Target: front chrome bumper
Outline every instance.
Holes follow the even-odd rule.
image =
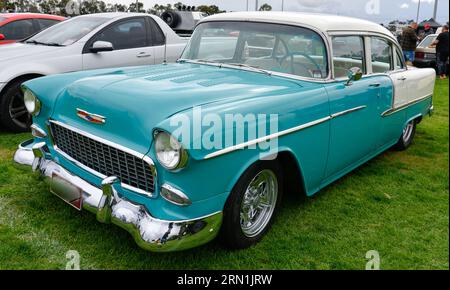
[[[45,143],[37,143],[29,147],[33,140],[29,140],[20,145],[14,156],[14,161],[19,164],[31,166],[33,171],[37,171],[49,181],[51,188],[58,187],[70,195],[74,185],[82,190],[82,208],[95,213],[98,221],[104,223],[113,223],[127,230],[133,237],[138,245],[144,249],[156,252],[167,252],[187,249],[207,243],[216,237],[220,228],[222,220],[222,211],[200,218],[181,221],[170,221],[157,219],[151,216],[144,206],[130,201],[120,195],[120,180],[114,176],[103,179],[101,189],[74,175],[51,159],[45,147]],[[57,175],[57,180],[53,177]]]

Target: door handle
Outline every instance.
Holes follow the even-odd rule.
[[[368,86],[372,87],[380,87],[381,84],[379,83],[373,83]]]
[[[404,81],[408,78],[404,77],[400,77],[401,78],[397,78],[399,79],[397,80]]]
[[[152,55],[150,54],[145,52],[141,52],[137,54],[138,59],[139,58],[149,57]]]

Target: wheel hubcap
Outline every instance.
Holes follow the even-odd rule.
[[[406,127],[404,128],[403,133],[403,140],[406,144],[410,138],[412,134],[414,126],[413,122],[409,122],[411,123],[408,123]]]
[[[256,236],[264,230],[271,218],[277,202],[278,186],[277,179],[274,173],[270,170],[263,170],[257,174],[249,184],[246,190],[241,204],[240,215],[240,220],[241,228],[245,236],[250,237]]]
[[[24,99],[23,94],[19,88],[11,99],[9,106],[9,112],[11,120],[18,126],[22,128],[28,128],[31,123],[31,117],[26,108],[24,103]]]

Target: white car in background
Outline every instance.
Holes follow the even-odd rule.
[[[177,35],[161,18],[151,15],[139,13],[102,13],[78,16],[53,26],[22,42],[0,46],[0,123],[4,129],[14,132],[26,131],[31,123],[31,119],[23,103],[23,96],[20,87],[23,82],[37,77],[60,73],[103,68],[158,64],[165,61],[174,62],[179,58],[187,42],[187,38],[183,38]]]

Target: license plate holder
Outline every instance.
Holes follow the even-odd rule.
[[[57,196],[70,205],[76,209],[80,211],[82,208],[83,198],[83,193],[82,189],[77,186],[66,179],[59,174],[55,172],[53,172],[50,185],[50,191]]]

